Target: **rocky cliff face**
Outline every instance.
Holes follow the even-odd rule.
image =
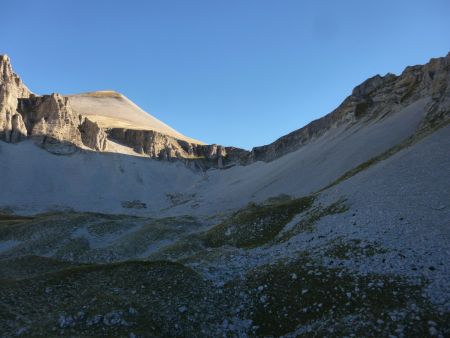
[[[108,130],[108,134],[110,138],[118,142],[131,147],[138,153],[147,155],[150,157],[166,160],[179,159],[201,163],[205,166],[223,167],[230,163],[240,161],[240,156],[245,156],[248,152],[239,148],[229,147],[214,144],[210,145],[203,145],[180,140],[151,130],[137,130],[118,128]]]
[[[306,126],[280,138],[271,144],[253,148],[250,152],[239,148],[193,143],[153,130],[143,130],[124,128],[103,128],[87,117],[77,113],[73,110],[67,97],[57,94],[38,96],[32,94],[13,71],[7,56],[0,56],[0,140],[8,142],[17,142],[30,138],[40,146],[54,153],[61,154],[69,154],[82,149],[97,151],[109,151],[108,142],[114,142],[130,148],[143,156],[164,160],[181,160],[204,168],[215,167],[222,168],[235,164],[247,164],[257,161],[272,161],[307,144],[333,128],[343,125],[353,125],[383,118],[424,97],[429,98],[421,128],[448,120],[450,115],[450,53],[445,57],[430,60],[426,65],[407,67],[400,76],[392,74],[374,76],[356,87],[337,109],[320,119],[314,121]]]
[[[440,123],[450,118],[450,54],[445,57],[434,59],[422,66],[415,66],[407,67],[401,75],[388,74],[384,76],[377,75],[358,85],[339,107],[329,114],[289,134],[282,137],[271,144],[254,148],[250,151],[236,148],[213,145],[204,146],[175,139],[162,134],[150,131],[118,129],[109,130],[110,137],[134,148],[137,152],[145,154],[151,157],[165,159],[180,158],[194,160],[205,159],[209,161],[213,160],[216,166],[223,167],[235,163],[244,165],[259,161],[272,161],[307,144],[333,128],[343,125],[353,125],[383,118],[398,111],[416,101],[426,97],[431,99],[425,108],[426,112],[421,128],[425,128],[431,123]]]
[[[18,98],[29,97],[30,92],[17,75],[13,71],[9,59],[6,55],[0,55],[0,140],[13,143],[18,142],[26,137],[27,133],[21,115],[18,114],[17,109],[17,102]]]
[[[104,130],[100,128],[98,124],[92,121],[87,118],[82,119],[82,123],[78,127],[81,134],[81,139],[83,144],[88,147],[97,151],[105,151],[107,147],[107,135]]]
[[[324,117],[314,121],[302,128],[280,138],[271,144],[254,148],[243,161],[249,163],[256,161],[271,161],[287,153],[294,151],[333,128],[345,124],[352,124],[384,117],[389,114],[393,114],[413,102],[428,96],[432,100],[426,107],[426,114],[421,128],[425,128],[429,123],[439,123],[450,118],[450,52],[446,57],[433,59],[428,63],[424,65],[407,67],[400,76],[389,74],[382,76],[378,75],[371,78],[354,88],[351,95],[345,99],[339,107]]]
[[[80,147],[82,144],[81,134],[79,128],[81,117],[74,114],[69,104],[67,99],[59,94],[53,94],[49,95],[39,96],[32,95],[28,98],[23,98],[18,100],[18,111],[25,123],[27,133],[36,143],[52,152],[59,153],[71,153],[76,151],[76,147]]]
[[[204,145],[185,141],[153,130],[140,130],[121,128],[103,128],[89,118],[75,112],[72,108],[68,97],[56,93],[49,95],[38,96],[31,93],[12,69],[9,58],[1,55],[0,64],[0,139],[7,142],[19,142],[26,139],[31,139],[38,145],[55,154],[70,154],[78,150],[108,151],[108,144],[110,140],[131,148],[139,154],[163,160],[181,160],[192,163],[203,168],[216,167],[223,167],[232,162],[238,161],[242,154],[246,155],[246,151],[236,148],[217,145]]]
[[[98,151],[104,151],[106,148],[106,134],[96,123],[74,112],[67,97],[55,93],[50,95],[37,96],[32,94],[27,98],[18,98],[17,112],[24,124],[24,135],[30,138],[38,145],[53,153],[60,154],[70,154],[80,149],[87,148]]]

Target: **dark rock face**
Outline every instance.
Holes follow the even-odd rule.
[[[181,141],[154,131],[148,130],[138,130],[118,128],[110,129],[108,133],[111,138],[125,145],[132,147],[137,153],[144,154],[154,158],[166,159],[178,157],[194,157],[193,149],[191,144],[184,141]]]
[[[78,128],[81,134],[81,139],[83,144],[88,147],[97,151],[105,151],[107,147],[107,135],[103,129],[98,126],[98,124],[92,121],[87,118],[84,118],[82,123],[80,124]]]
[[[181,159],[187,161],[192,161],[202,165],[202,167],[217,167],[221,168],[233,162],[239,162],[241,157],[246,155],[248,152],[242,149],[231,147],[226,147],[214,144],[210,145],[203,145],[192,143],[165,135],[155,131],[147,130],[138,130],[118,128],[107,130],[108,137],[117,142],[131,147],[138,153],[147,155],[150,157],[165,160]]]

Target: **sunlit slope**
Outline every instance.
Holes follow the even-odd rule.
[[[123,95],[114,91],[97,91],[93,92],[72,95],[68,96],[72,107],[75,112],[84,116],[88,116],[92,120],[96,122],[103,128],[119,128],[143,130],[151,130],[189,142],[199,144],[203,144],[202,142],[185,136],[143,110]]]

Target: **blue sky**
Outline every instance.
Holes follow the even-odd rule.
[[[331,111],[363,80],[376,74],[399,73],[408,65],[424,63],[430,58],[446,55],[450,50],[450,1],[442,0],[407,1],[304,1],[226,0],[96,1],[92,0],[24,1],[5,0],[1,5],[3,15],[0,24],[0,52],[9,54],[16,70],[31,90],[39,94],[58,92],[65,94],[97,90],[112,89],[123,93],[147,111],[186,135],[211,143],[237,146],[247,148],[268,143]]]

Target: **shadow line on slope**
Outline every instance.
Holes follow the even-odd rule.
[[[390,148],[386,151],[381,154],[374,157],[350,170],[346,172],[336,180],[318,191],[319,193],[339,184],[340,183],[348,179],[370,167],[380,162],[389,158],[394,155],[400,151],[409,147],[417,143],[438,130],[447,126],[450,125],[450,119],[441,122],[435,125],[425,128],[421,129],[403,141],[396,145]]]

